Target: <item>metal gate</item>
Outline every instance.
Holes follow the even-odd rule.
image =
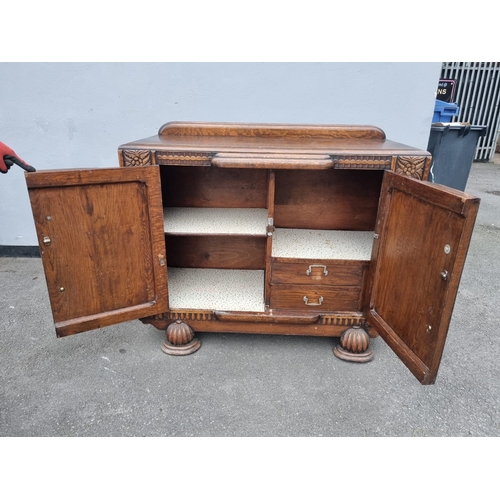
[[[455,101],[459,107],[459,115],[451,119],[454,121],[467,122],[473,125],[484,125],[488,127],[485,136],[479,138],[475,156],[475,161],[488,161],[493,158],[498,138],[498,132],[500,124],[500,62],[444,62],[441,73],[441,79],[456,80]]]

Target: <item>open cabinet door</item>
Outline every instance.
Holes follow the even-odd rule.
[[[366,312],[368,321],[422,384],[431,384],[435,381],[441,358],[464,264],[479,204],[479,199],[453,189],[416,180],[397,174],[385,171],[376,229],[377,237],[374,244],[368,284],[369,306]]]
[[[54,171],[27,173],[26,177],[57,335],[59,337],[161,313],[168,309],[166,260],[159,172],[158,167],[131,167],[125,168]]]

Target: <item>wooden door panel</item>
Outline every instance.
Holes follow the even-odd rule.
[[[369,284],[369,307],[367,313],[370,322],[417,378],[425,385],[435,381],[444,346],[459,283],[479,203],[478,199],[461,192],[387,172],[384,179],[381,202],[376,231],[379,237],[374,246]]]
[[[154,167],[140,168],[39,172],[26,176],[46,277],[52,310],[58,337],[163,312],[167,309],[166,260],[158,169]]]

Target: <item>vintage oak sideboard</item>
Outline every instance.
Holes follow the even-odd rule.
[[[191,354],[201,346],[195,332],[227,332],[341,337],[333,352],[340,358],[358,362],[371,361],[370,337],[381,336],[422,384],[434,384],[480,199],[426,181],[431,164],[430,153],[387,140],[383,131],[373,126],[252,124],[171,122],[162,126],[156,136],[122,145],[118,149],[120,168],[44,171],[26,174],[57,335],[65,336],[138,318],[167,332],[162,348],[169,355]]]

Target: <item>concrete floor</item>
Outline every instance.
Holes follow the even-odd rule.
[[[184,357],[169,357],[159,349],[165,334],[137,321],[59,339],[55,336],[41,260],[37,258],[0,258],[0,436],[498,436],[500,432],[500,345],[498,331],[500,319],[500,166],[498,162],[474,164],[466,191],[482,200],[436,384],[422,387],[380,337],[373,341],[374,362],[359,365],[343,362],[332,355],[332,348],[338,340],[302,337],[216,334],[199,334],[203,346],[195,355]]]

